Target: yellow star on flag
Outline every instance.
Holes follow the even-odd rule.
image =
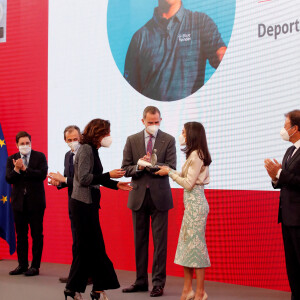
[[[5,142],[5,140],[1,140],[0,138],[0,145],[2,149],[2,146],[6,145]]]
[[[7,203],[7,196],[2,196],[2,200],[1,198],[0,201],[4,202],[3,203],[4,205],[6,201]]]

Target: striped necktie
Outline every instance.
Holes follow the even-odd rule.
[[[152,147],[153,149],[152,141],[153,135],[150,135],[149,138],[149,140],[147,144],[147,154],[149,152],[151,156],[152,152]]]
[[[24,155],[23,157],[23,161],[26,168],[27,168],[28,164],[28,159],[27,155]]]

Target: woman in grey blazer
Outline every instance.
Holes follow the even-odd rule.
[[[101,147],[109,147],[111,143],[110,130],[110,125],[109,121],[98,119],[94,119],[88,123],[84,130],[82,137],[81,146],[75,156],[73,190],[70,203],[70,208],[74,221],[75,230],[78,237],[77,246],[77,255],[73,259],[67,284],[64,292],[66,300],[68,296],[74,299],[82,299],[80,292],[85,292],[88,277],[92,277],[93,287],[90,298],[108,300],[103,290],[119,288],[119,283],[111,261],[106,254],[105,247],[99,220],[99,212],[101,195],[99,185],[114,189],[118,189],[130,191],[132,188],[128,183],[111,180],[111,178],[119,178],[123,176],[125,172],[119,168],[103,174],[103,168],[99,157],[98,150]]]

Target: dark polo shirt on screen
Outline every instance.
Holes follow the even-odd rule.
[[[181,99],[190,95],[203,86],[205,75],[206,59],[210,60],[214,59],[218,49],[225,46],[217,27],[213,20],[204,13],[195,12],[185,9],[182,5],[178,12],[171,18],[167,20],[159,16],[158,12],[158,8],[155,8],[153,18],[134,34],[128,49],[125,64],[124,77],[135,89],[144,95],[152,99],[164,101],[169,101]]]

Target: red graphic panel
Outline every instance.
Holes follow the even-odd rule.
[[[207,241],[212,267],[207,270],[206,279],[216,281],[289,291],[285,268],[284,256],[280,225],[277,224],[278,192],[206,190],[206,194],[210,207],[210,212],[207,225]],[[22,1],[18,0],[9,0],[8,4],[7,25],[7,42],[0,45],[0,120],[10,155],[17,151],[15,144],[15,136],[18,131],[25,130],[31,134],[33,149],[47,153],[47,76],[48,2],[43,0]],[[103,230],[107,251],[117,269],[135,270],[134,255],[134,247],[131,212],[127,207],[127,193],[103,188],[102,192],[100,220]],[[58,191],[53,187],[46,186],[47,207],[45,212],[44,233],[45,239],[43,257],[43,262],[71,263],[71,235],[67,204],[67,190]],[[183,276],[182,267],[173,264],[183,212],[183,189],[173,189],[174,207],[169,214],[168,256],[167,269],[168,275]],[[0,258],[10,258],[7,244],[0,239]],[[151,268],[153,244],[150,239],[149,273]],[[61,137],[63,133],[59,132],[57,136]],[[16,259],[16,254],[11,257]]]

